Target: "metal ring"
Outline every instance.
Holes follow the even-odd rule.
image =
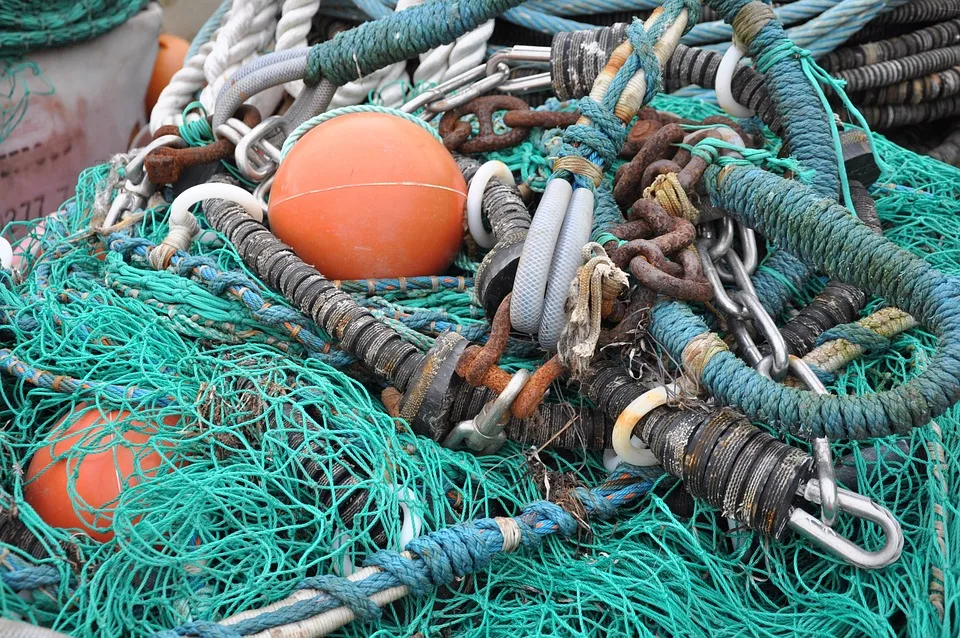
[[[477,245],[483,248],[492,248],[496,242],[496,238],[493,233],[487,231],[483,224],[482,215],[482,201],[486,187],[492,177],[497,177],[514,187],[515,179],[509,168],[502,161],[492,160],[483,164],[477,171],[471,180],[468,190],[466,205],[469,231]]]

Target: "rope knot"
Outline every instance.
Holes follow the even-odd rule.
[[[574,378],[582,377],[588,370],[599,339],[604,306],[610,307],[613,301],[628,284],[627,276],[612,261],[598,243],[588,243],[583,250],[584,265],[580,267],[577,276],[571,284],[566,304],[570,317],[562,332],[558,344],[558,351],[561,362],[570,369]]]
[[[676,173],[665,173],[658,176],[651,185],[643,193],[644,198],[653,199],[673,217],[678,217],[695,224],[699,222],[699,212],[690,201],[680,182]]]

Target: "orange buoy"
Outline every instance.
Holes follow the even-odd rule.
[[[145,103],[147,114],[151,112],[158,99],[161,92],[169,83],[173,75],[183,67],[190,45],[186,40],[170,34],[162,33],[158,39],[158,53],[149,83],[145,99]]]
[[[24,499],[48,525],[59,528],[80,528],[96,541],[107,542],[114,537],[113,531],[101,531],[111,525],[113,506],[124,487],[137,485],[141,476],[152,477],[163,461],[162,456],[147,446],[157,427],[134,421],[124,423],[122,431],[113,426],[131,415],[128,411],[115,410],[104,413],[86,404],[79,404],[72,412],[59,421],[48,437],[48,444],[37,450],[30,462],[24,485]],[[176,424],[178,417],[168,416],[163,421],[168,425]],[[70,424],[65,430],[60,426],[68,420]],[[71,496],[71,489],[76,493],[76,501]]]
[[[387,113],[351,113],[323,122],[304,135],[292,148],[277,171],[271,191],[268,214],[271,230],[303,259],[330,279],[390,278],[440,274],[453,262],[463,240],[466,184],[453,157],[435,137],[416,124]]]

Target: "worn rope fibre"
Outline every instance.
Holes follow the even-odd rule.
[[[359,386],[328,367],[283,353],[281,330],[273,343],[210,337],[167,317],[172,305],[176,315],[210,314],[216,328],[251,315],[241,301],[226,295],[220,305],[198,281],[189,294],[197,303],[170,304],[158,275],[141,262],[98,261],[83,239],[97,187],[109,177],[105,166],[85,173],[78,188],[77,212],[59,233],[44,234],[49,270],[31,270],[25,282],[0,292],[17,320],[9,330],[13,354],[36,369],[142,388],[155,398],[174,396],[178,404],[162,409],[96,392],[76,396],[33,387],[27,379],[3,377],[4,416],[13,420],[1,433],[0,487],[14,498],[21,518],[49,549],[47,558],[29,559],[58,575],[28,601],[13,593],[7,577],[0,586],[0,611],[75,635],[145,635],[193,620],[218,618],[284,598],[308,574],[337,572],[346,555],[356,562],[376,551],[371,531],[378,523],[386,529],[388,548],[398,549],[397,495],[382,477],[411,488],[428,531],[491,515],[514,515],[543,496],[513,443],[492,458],[454,452],[401,432]],[[952,551],[958,513],[945,488],[960,478],[956,454],[948,454],[940,467],[926,449],[941,441],[952,451],[959,423],[956,408],[937,421],[942,431],[920,428],[909,435],[907,452],[869,467],[854,445],[835,445],[837,456],[853,452],[861,475],[858,490],[892,509],[906,530],[906,552],[894,571],[858,573],[830,558],[816,558],[805,542],[732,549],[723,524],[698,503],[692,519],[679,518],[654,494],[615,523],[591,520],[594,535],[574,542],[548,542],[531,551],[498,557],[488,571],[436,596],[410,599],[386,609],[378,627],[383,636],[449,628],[460,635],[514,634],[575,635],[723,633],[731,628],[763,635],[780,635],[786,626],[815,635],[951,635],[950,617],[941,622],[939,609],[958,585],[939,547]],[[46,526],[22,500],[22,468],[58,417],[83,398],[114,408],[128,406],[140,420],[177,412],[188,431],[162,426],[154,448],[175,451],[167,470],[124,496],[113,515],[119,539],[103,545]],[[950,272],[960,273],[960,256],[947,238],[960,236],[955,171],[878,140],[889,169],[876,193],[887,236]],[[927,365],[935,341],[920,329],[897,336],[891,349],[859,359],[837,375],[834,393],[865,394],[899,383]],[[298,469],[297,459],[307,448],[320,446],[311,458],[330,476],[334,461],[348,459],[358,466],[357,483],[339,490],[318,487]],[[540,457],[552,470],[571,471],[586,485],[599,485],[605,476],[595,455],[560,456],[541,450]],[[222,272],[245,271],[232,248],[195,245],[192,250],[212,258]],[[698,119],[717,112],[701,103],[658,97],[653,106]],[[334,506],[365,490],[372,498],[347,530]],[[136,227],[137,234],[157,243],[167,233],[161,211],[150,211]],[[295,396],[304,407],[289,413],[289,399],[273,393],[296,385],[323,392],[320,397]],[[91,570],[73,570],[58,542],[72,543]],[[410,298],[385,290],[402,304],[440,308],[451,299]],[[323,428],[315,431],[299,425],[306,409]],[[881,438],[865,449],[893,451],[893,440]],[[344,628],[344,635],[370,635],[370,625]],[[139,274],[140,295],[129,297],[129,278]],[[306,443],[291,447],[289,433],[306,433]],[[547,155],[547,148],[528,151],[525,162]],[[851,521],[842,519],[841,532],[852,533]],[[265,331],[261,323],[236,328]],[[67,289],[87,296],[64,298]],[[750,574],[770,579],[762,587]]]

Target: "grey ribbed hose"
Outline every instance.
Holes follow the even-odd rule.
[[[4,638],[71,638],[67,635],[50,629],[39,627],[18,621],[0,618],[0,635]]]
[[[217,98],[213,121],[213,129],[215,130],[235,114],[238,108],[249,98],[275,86],[303,78],[307,65],[307,56],[300,56],[264,66],[254,71],[244,74],[242,68],[237,73],[226,85]]]
[[[571,283],[574,279],[583,260],[583,248],[589,240],[593,221],[594,201],[593,192],[585,188],[577,188],[573,194],[557,242],[550,271],[538,335],[539,344],[545,351],[554,352],[561,333],[566,323],[567,314],[565,307]]]
[[[563,179],[552,179],[548,183],[529,230],[518,265],[510,307],[511,324],[514,329],[530,334],[535,334],[539,327],[543,311],[544,297],[555,248],[572,194],[572,186]]]

